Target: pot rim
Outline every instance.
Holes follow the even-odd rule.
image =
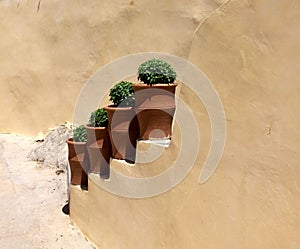
[[[73,141],[73,140],[72,136],[70,139],[69,137],[66,141],[67,143],[72,144],[85,145],[86,145],[86,142],[77,142]]]
[[[140,87],[147,87],[151,88],[150,87],[154,88],[167,87],[173,86],[177,87],[179,85],[176,82],[168,84],[169,83],[157,83],[150,85],[149,85],[145,83],[139,82],[137,83],[132,83],[132,86],[135,87],[135,86]]]

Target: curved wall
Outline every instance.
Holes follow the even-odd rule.
[[[300,104],[298,74],[300,62],[299,49],[300,35],[297,31],[300,19],[298,1],[247,1],[229,1],[214,13],[196,29],[188,58],[205,72],[214,84],[222,100],[225,109],[227,125],[227,139],[223,158],[217,170],[211,179],[202,185],[197,182],[209,145],[209,124],[204,111],[183,87],[181,96],[190,106],[198,118],[200,131],[204,135],[199,156],[195,166],[183,182],[170,191],[160,196],[141,200],[127,199],[115,196],[104,191],[91,181],[89,192],[83,193],[75,187],[71,189],[71,216],[77,225],[101,248],[201,248],[263,249],[267,248],[282,249],[299,247],[300,217],[299,212],[300,204],[298,196],[300,192],[299,175],[299,133],[300,120],[297,116],[297,111]],[[150,171],[172,163],[171,152],[176,143],[175,139],[172,145],[156,163],[149,165]],[[140,168],[142,176],[144,171]]]

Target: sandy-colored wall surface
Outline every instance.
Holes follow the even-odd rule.
[[[262,249],[270,248],[275,249],[300,248],[300,217],[299,213],[300,205],[299,162],[298,143],[300,136],[299,128],[300,121],[296,114],[300,103],[298,74],[300,62],[299,50],[300,34],[297,30],[300,22],[299,10],[300,4],[296,1],[229,1],[216,11],[195,30],[188,58],[205,72],[213,82],[224,105],[227,120],[227,139],[224,154],[218,169],[210,180],[202,185],[197,182],[208,148],[209,136],[205,134],[209,129],[201,109],[191,97],[182,90],[182,98],[190,104],[198,119],[203,137],[201,150],[196,165],[184,181],[170,192],[160,196],[142,200],[130,200],[109,194],[91,182],[89,193],[83,193],[75,187],[71,191],[74,202],[71,206],[71,214],[76,223],[102,248],[161,248]],[[169,165],[171,161],[167,150],[164,155],[156,164],[150,166],[156,171],[162,165]],[[140,173],[144,175],[145,171],[140,167]]]
[[[71,118],[74,104],[80,89],[88,78],[101,66],[121,56],[136,52],[151,51],[167,52],[186,58],[199,67],[210,78],[217,90],[224,105],[227,124],[227,137],[225,151],[219,167],[211,179],[203,185],[198,184],[198,178],[209,147],[209,124],[205,113],[183,89],[181,94],[195,112],[204,136],[198,160],[194,168],[184,181],[170,192],[158,197],[142,200],[130,200],[109,194],[91,183],[89,193],[84,193],[72,187],[71,197],[74,201],[72,218],[102,248],[146,248],[267,249],[300,249],[300,204],[299,157],[300,120],[297,115],[300,104],[300,84],[298,75],[300,70],[300,2],[296,0],[250,0],[206,1],[48,1],[42,0],[38,11],[38,1],[0,1],[1,18],[0,23],[0,48],[1,54],[0,67],[1,103],[0,130],[29,134],[35,134]],[[171,161],[163,158],[160,164],[167,165]]]
[[[184,180],[170,191],[157,196],[141,199],[124,198],[110,193],[99,187],[101,179],[96,175],[90,175],[88,191],[83,191],[78,187],[71,186],[71,218],[87,237],[100,248],[144,248],[148,249],[159,248],[180,249],[184,248],[195,249],[201,248],[220,249],[228,248],[235,249],[264,249],[269,248],[276,249],[299,248],[300,216],[299,212],[300,204],[298,196],[300,192],[299,176],[300,172],[296,140],[293,140],[292,135],[297,136],[297,132],[291,133],[283,127],[296,125],[296,122],[286,123],[278,118],[269,123],[268,115],[264,121],[259,110],[251,110],[256,107],[242,100],[239,106],[235,106],[236,112],[227,117],[228,126],[226,147],[219,167],[210,179],[204,185],[198,182],[199,176],[209,149],[210,139],[210,124],[203,106],[187,87],[182,86],[180,93],[180,98],[190,105],[197,121],[201,139],[198,157],[194,166]],[[111,168],[125,175],[136,178],[142,178],[156,176],[167,170],[174,162],[180,153],[181,143],[179,126],[175,125],[171,144],[169,148],[165,149],[159,158],[152,162],[146,164],[136,163],[134,167],[116,160],[111,160]],[[138,154],[148,148],[141,141],[138,145]],[[286,133],[287,137],[279,133],[279,127]],[[236,101],[241,96],[227,97]],[[231,108],[229,101],[225,108]],[[245,92],[245,97],[250,93]],[[271,100],[266,99],[266,104]],[[195,140],[190,142],[195,145]]]
[[[137,52],[154,51],[164,52],[188,58],[195,30],[201,21],[223,3],[225,0],[179,1],[161,1],[145,0],[141,1],[119,0],[110,1],[56,0],[22,0],[18,1],[6,0],[0,2],[0,48],[1,54],[0,69],[0,102],[3,107],[0,119],[0,132],[13,132],[30,135],[35,135],[61,123],[72,120],[73,108],[80,90],[93,73],[102,66],[122,56]]]

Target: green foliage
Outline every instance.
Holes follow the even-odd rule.
[[[73,130],[73,141],[76,142],[86,142],[87,140],[87,132],[84,126],[82,125],[79,126]]]
[[[93,127],[108,127],[108,116],[106,110],[104,108],[100,108],[91,113],[89,120],[89,125]]]
[[[111,100],[115,106],[119,106],[120,105],[123,107],[129,106],[133,106],[134,104],[134,91],[132,85],[132,83],[127,81],[122,81],[120,82],[110,89],[110,93],[109,95]]]
[[[176,78],[176,73],[172,67],[167,63],[159,59],[151,59],[141,64],[138,69],[138,79],[148,85],[157,84],[155,83],[169,84],[174,82]]]

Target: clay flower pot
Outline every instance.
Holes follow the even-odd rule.
[[[104,127],[92,127],[88,125],[84,125],[87,131],[87,148],[90,160],[90,172],[99,174],[104,178],[108,178],[109,176],[109,165],[111,154],[111,144],[109,135],[108,130],[108,128]]]
[[[125,160],[130,163],[134,163],[136,156],[136,141],[139,136],[139,131],[138,122],[136,116],[135,111],[133,107],[120,107],[108,106],[104,108],[108,112],[109,134],[111,139],[112,149],[112,157],[117,159],[121,159]]]
[[[81,185],[83,189],[84,188],[87,188],[88,184],[88,180],[87,173],[85,173],[89,171],[89,159],[86,147],[86,143],[84,142],[74,142],[72,137],[66,141],[68,145],[68,160],[70,165],[71,173],[71,184],[74,185]]]
[[[173,118],[175,111],[176,107],[175,100],[175,93],[177,84],[155,84],[151,85],[143,84],[133,84],[132,87],[134,88],[135,96],[135,106],[140,129],[140,138],[145,139],[162,139],[171,138],[172,134],[172,126]]]

